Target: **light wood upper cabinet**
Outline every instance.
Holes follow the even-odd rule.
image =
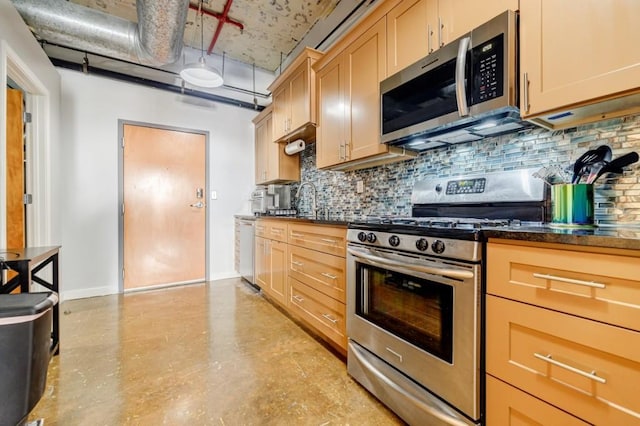
[[[318,72],[319,119],[317,149],[317,167],[322,168],[365,158],[388,152],[390,147],[379,142],[380,124],[379,82],[386,76],[386,20],[382,18],[353,42],[339,55],[322,67]]]
[[[640,2],[619,0],[605,1],[527,0],[521,2],[520,25],[521,111],[525,118],[540,118],[534,121],[551,128],[560,128],[637,111],[640,103],[640,49],[637,44],[640,39],[640,26],[637,19],[640,15]],[[559,117],[560,113],[568,110],[570,114]],[[600,102],[594,107],[588,107],[595,101]],[[619,97],[634,94],[632,98]]]
[[[388,58],[387,69],[388,75],[392,75],[473,29],[478,26],[483,24],[506,10],[518,10],[519,4],[518,0],[404,0],[390,10],[387,16],[387,40]]]
[[[273,97],[273,118],[274,124],[273,141],[280,141],[292,137],[307,139],[315,138],[314,126],[316,122],[315,87],[315,73],[310,66],[321,57],[322,53],[310,48],[306,48],[301,53],[290,65],[269,87]]]
[[[428,23],[427,6],[433,2],[426,0],[405,0],[392,9],[387,15],[387,74],[391,75],[424,57],[434,50],[432,38],[434,29]]]
[[[299,156],[289,156],[284,153],[284,143],[276,143],[272,142],[273,126],[272,112],[271,107],[266,107],[253,121],[255,124],[255,180],[257,185],[280,182],[300,181],[300,173]]]

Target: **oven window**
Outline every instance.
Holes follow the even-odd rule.
[[[453,317],[453,287],[435,282],[368,265],[357,263],[356,308],[356,314],[364,318],[389,332],[447,362],[452,363]]]

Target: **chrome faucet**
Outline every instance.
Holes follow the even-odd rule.
[[[308,181],[307,182],[303,182],[300,184],[296,193],[296,199],[300,200],[299,199],[300,194],[302,189],[305,185],[309,185],[313,190],[312,207],[312,214],[313,218],[317,218],[317,189],[313,183]]]

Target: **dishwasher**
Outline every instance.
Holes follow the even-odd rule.
[[[242,278],[249,282],[251,285],[256,286],[254,275],[254,239],[255,219],[246,218],[238,219],[239,229],[239,272]]]

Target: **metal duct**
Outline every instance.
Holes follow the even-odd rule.
[[[175,62],[180,58],[185,26],[189,4],[189,0],[137,0],[138,24],[86,7],[63,0],[13,0],[13,3],[25,21],[35,32],[40,39],[81,50],[131,62],[157,66]]]

